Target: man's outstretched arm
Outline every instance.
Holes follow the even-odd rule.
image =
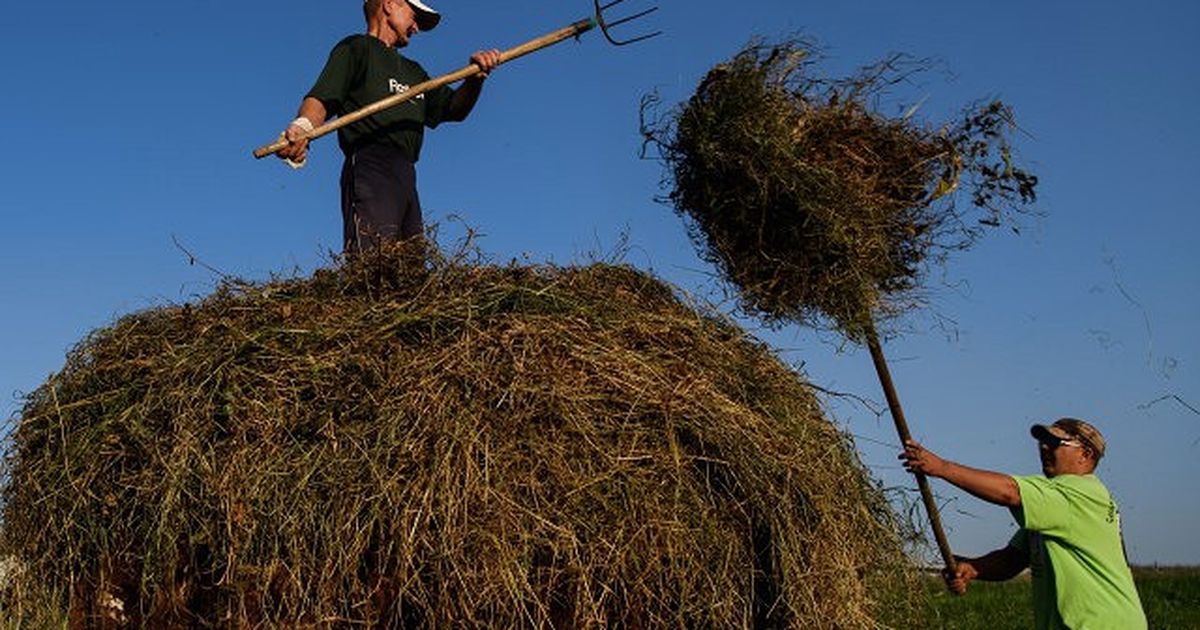
[[[972,468],[943,459],[925,449],[918,442],[910,440],[905,445],[905,449],[899,457],[908,471],[943,479],[977,497],[985,501],[1007,507],[1017,507],[1021,505],[1020,491],[1015,480],[1010,476],[1000,473]]]

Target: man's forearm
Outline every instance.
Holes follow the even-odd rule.
[[[1008,507],[1016,507],[1021,505],[1020,491],[1015,481],[1011,476],[995,472],[971,468],[949,461],[944,461],[944,465],[935,471],[930,471],[929,474],[943,479],[977,497],[985,501]]]
[[[474,107],[480,96],[484,79],[473,77],[465,80],[452,94],[447,107],[447,120],[458,122],[465,120]]]
[[[323,103],[318,99],[311,97],[305,97],[298,111],[298,117],[302,117],[306,118],[315,126],[323,125],[327,117],[327,111]]]
[[[1013,547],[1004,547],[978,558],[966,560],[972,564],[978,574],[975,578],[985,581],[1005,581],[1015,577],[1028,566],[1028,558]]]

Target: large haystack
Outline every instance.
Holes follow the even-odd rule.
[[[3,551],[24,566],[6,593],[2,617],[36,622],[71,612],[75,625],[221,626],[544,627],[871,628],[882,587],[904,578],[897,525],[844,435],[824,417],[807,385],[764,347],[727,321],[684,305],[662,282],[622,265],[502,267],[433,258],[419,272],[396,273],[394,253],[297,280],[225,287],[198,304],[159,308],[128,316],[88,337],[70,356],[65,367],[30,396],[10,436],[4,497]]]

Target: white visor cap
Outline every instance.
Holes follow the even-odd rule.
[[[416,16],[417,25],[421,31],[431,31],[437,26],[442,16],[435,10],[420,0],[407,0],[407,2],[413,9]]]

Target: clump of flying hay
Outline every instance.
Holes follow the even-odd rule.
[[[386,250],[305,279],[226,285],[197,304],[147,309],[93,333],[70,354],[65,367],[29,396],[9,437],[3,493],[3,552],[23,567],[4,592],[2,617],[28,620],[47,605],[79,627],[120,626],[629,627],[727,627],[874,628],[880,599],[909,577],[901,551],[903,531],[844,434],[824,418],[811,390],[797,374],[729,321],[683,303],[668,285],[623,265],[499,266],[432,253],[423,259]]]
[[[986,226],[1000,225],[1011,211],[1035,200],[1036,177],[1013,164],[1010,137],[1015,127],[1010,108],[997,100],[968,109],[960,120],[935,127],[917,122],[915,107],[896,117],[883,116],[876,108],[884,92],[925,66],[899,54],[841,80],[818,77],[813,45],[793,40],[776,45],[754,44],[709,72],[688,102],[660,117],[653,111],[658,99],[651,97],[643,104],[643,133],[668,167],[669,200],[686,220],[702,257],[713,264],[736,289],[743,308],[771,323],[829,324],[855,341],[863,341],[874,320],[896,316],[912,305],[927,265],[972,244]]]

